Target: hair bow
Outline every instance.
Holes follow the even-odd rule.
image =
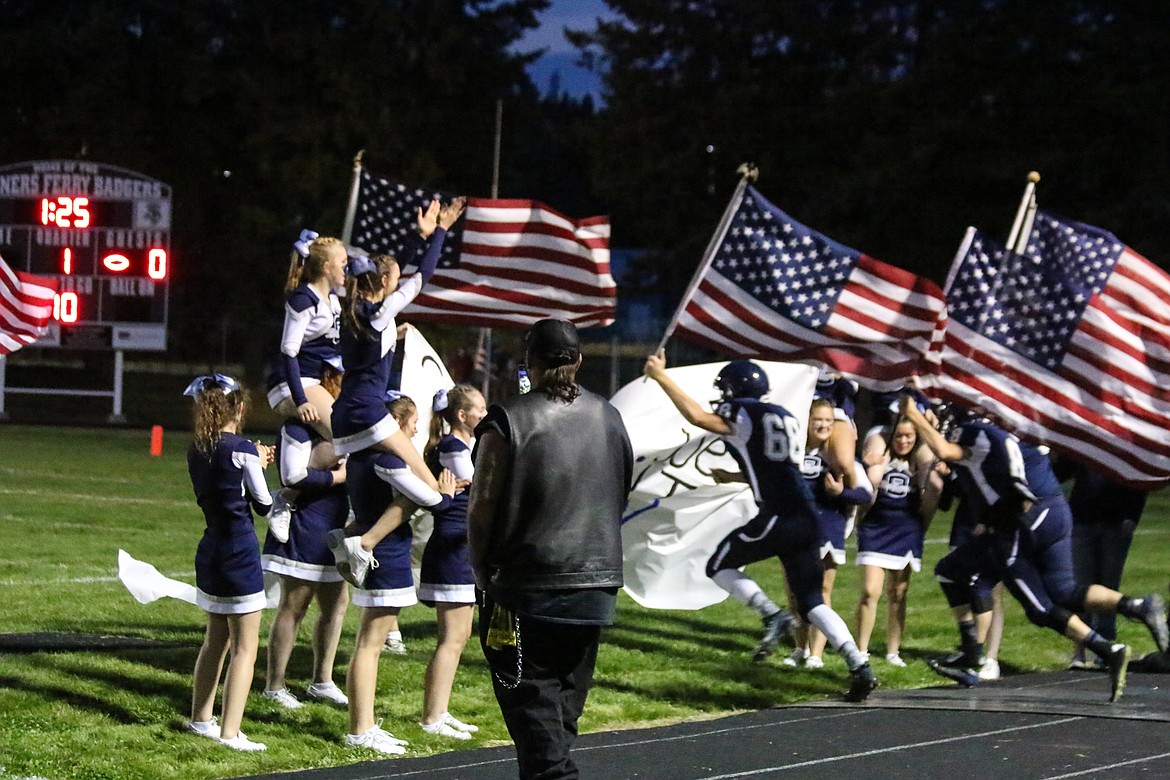
[[[294,249],[300,256],[303,260],[309,256],[309,248],[312,242],[318,238],[319,234],[314,231],[307,229],[301,231],[299,238],[294,244]]]
[[[349,257],[347,264],[347,271],[349,275],[354,276],[375,272],[377,270],[374,262],[367,255],[356,255]]]
[[[220,390],[225,396],[240,390],[240,386],[234,378],[219,373],[195,377],[183,392],[183,396],[196,397],[201,393],[214,389]]]
[[[432,406],[432,412],[436,413],[441,412],[447,409],[449,405],[448,393],[448,389],[440,389],[434,394]]]

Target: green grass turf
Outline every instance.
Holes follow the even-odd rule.
[[[0,633],[62,632],[156,640],[155,648],[0,653],[0,778],[218,778],[351,763],[375,757],[340,745],[348,723],[343,710],[316,702],[291,712],[261,698],[266,638],[273,613],[265,612],[261,656],[243,724],[249,736],[269,744],[266,754],[240,754],[180,731],[189,711],[191,675],[205,620],[198,608],[170,599],[139,606],[114,577],[119,547],[173,577],[193,582],[193,554],[203,526],[185,471],[186,434],[168,433],[162,458],[149,456],[149,431],[8,426],[0,427]],[[830,655],[822,672],[785,668],[777,658],[755,665],[748,658],[761,630],[755,614],[730,601],[697,612],[644,610],[622,594],[617,625],[605,632],[594,689],[581,724],[584,731],[641,727],[838,695],[846,685],[843,662]],[[424,734],[417,726],[423,677],[433,640],[433,612],[421,606],[405,610],[401,622],[410,654],[381,658],[376,712],[388,729],[411,742],[410,756],[454,749],[453,743]],[[910,667],[896,670],[884,663],[884,601],[872,645],[875,669],[886,688],[940,684],[923,660],[954,647],[956,634],[937,586],[925,572],[912,581],[904,656]],[[508,738],[493,698],[484,662],[473,638],[457,675],[451,709],[460,718],[481,725],[478,737],[458,749],[505,743]],[[1170,540],[1170,493],[1152,495],[1130,558],[1123,589],[1136,594],[1164,589],[1167,573],[1163,551]],[[1006,672],[1062,668],[1071,650],[1066,640],[1027,625],[1019,608],[1011,602],[1001,660]],[[850,563],[840,570],[835,603],[851,625],[858,591],[857,568]],[[306,625],[287,674],[292,692],[302,694],[312,665]],[[943,515],[928,534],[926,570],[944,553],[950,517]],[[767,560],[748,569],[772,595],[783,594],[778,564]],[[351,608],[338,657],[336,679],[343,684],[358,612]],[[1121,637],[1141,653],[1153,648],[1142,626],[1121,621]],[[1107,682],[1101,677],[1101,699],[1107,697]]]

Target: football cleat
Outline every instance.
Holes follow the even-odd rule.
[[[941,675],[957,682],[964,687],[972,687],[980,683],[979,671],[981,663],[972,664],[962,651],[958,651],[948,656],[929,660],[928,665],[932,670]]]

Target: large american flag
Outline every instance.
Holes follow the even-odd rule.
[[[855,251],[795,221],[748,185],[738,205],[732,202],[733,215],[711,258],[711,262],[678,316],[677,333],[730,356],[786,361],[815,358],[875,390],[896,389],[926,368],[924,361],[944,307],[942,291],[934,283]]]
[[[38,339],[43,333],[53,312],[54,299],[58,286],[57,280],[12,270],[0,256],[0,355],[6,355]]]
[[[947,284],[949,320],[941,350],[940,394],[967,406],[978,406],[1024,437],[1051,445],[1131,486],[1156,487],[1170,478],[1170,276],[1104,230],[1041,213],[1037,216],[1023,256],[1010,251],[971,227],[960,249]]]
[[[448,234],[437,272],[404,315],[413,321],[436,321],[487,327],[524,328],[545,317],[567,319],[580,327],[605,326],[615,321],[616,287],[609,266],[610,225],[606,216],[572,220],[535,201],[468,198],[466,213]],[[389,181],[363,170],[351,244],[370,252],[397,256],[409,231],[415,230],[418,209],[437,197],[447,202],[449,195]]]

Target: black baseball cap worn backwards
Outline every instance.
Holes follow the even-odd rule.
[[[580,355],[580,343],[576,327],[568,321],[550,318],[539,321],[534,325],[525,337],[528,360],[548,368],[553,368],[574,363]]]

